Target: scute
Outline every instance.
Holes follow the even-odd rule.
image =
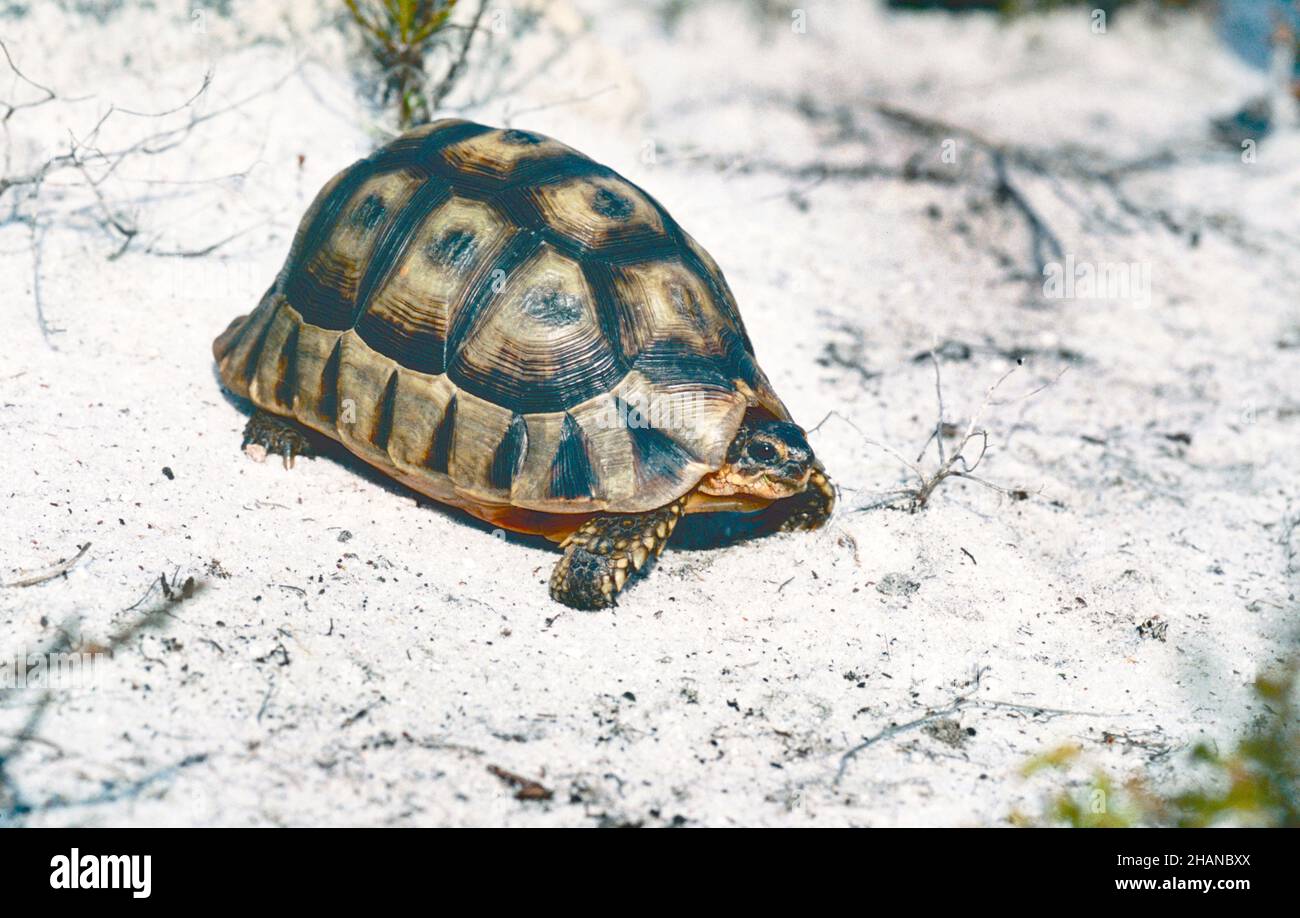
[[[654,204],[635,187],[613,174],[571,178],[526,189],[528,194],[548,225],[559,233],[593,250],[625,243],[663,238],[665,231],[663,220]]]
[[[361,291],[362,281],[385,229],[423,184],[422,177],[403,171],[371,175],[354,188],[346,178],[336,186],[315,215],[316,221],[327,225],[311,228],[305,235],[307,243],[299,258],[288,266],[280,288],[308,322],[322,327],[341,330],[352,326],[355,320],[354,309]]]
[[[377,351],[393,356],[407,368],[434,375],[446,371],[446,340],[469,276],[487,269],[516,230],[490,203],[451,194],[412,225],[373,289],[356,324],[358,334]]]
[[[628,371],[603,331],[597,305],[579,263],[544,244],[505,280],[502,288],[476,318],[476,323],[449,361],[448,375],[455,384],[514,412],[529,414],[561,411],[610,390]]]
[[[562,168],[567,164],[592,162],[566,145],[549,137],[519,130],[502,129],[488,131],[447,146],[442,153],[443,160],[455,172],[474,178],[479,177],[494,180],[498,184],[508,181],[513,185],[528,180],[530,172],[536,172],[539,165],[549,169]]]
[[[213,344],[223,382],[235,393],[339,440],[357,455],[426,494],[495,521],[526,521],[531,532],[555,527],[546,515],[645,511],[670,503],[719,466],[747,408],[758,407],[780,418],[789,416],[758,366],[731,293],[710,256],[643,190],[563,144],[530,131],[494,129],[464,121],[442,121],[416,128],[333,178],[305,214],[284,269],[255,311],[232,324]]]

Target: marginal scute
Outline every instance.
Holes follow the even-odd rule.
[[[462,390],[457,393],[454,431],[447,474],[459,488],[487,499],[503,500],[505,496],[490,484],[490,471],[496,448],[504,437],[513,417],[513,412]]]
[[[297,327],[295,317],[278,301],[272,317],[250,350],[250,368],[255,369],[249,381],[249,396],[256,403],[283,414],[292,414],[292,395],[286,403],[279,400],[279,396],[285,394],[281,376],[287,368],[282,356]]]
[[[637,436],[637,427],[650,426],[692,459],[683,468],[682,476],[698,478],[722,465],[729,445],[748,405],[746,397],[737,391],[703,386],[665,386],[656,383],[634,369],[611,393],[615,401],[615,430],[632,441],[632,451],[639,455],[645,440]],[[618,414],[618,401],[636,410],[637,417],[625,422]],[[653,488],[653,482],[641,481],[639,488]],[[663,483],[670,485],[677,484],[677,479],[664,478]]]
[[[756,406],[785,419],[788,413],[758,365],[731,293],[714,260],[643,190],[560,142],[532,132],[447,119],[414,129],[331,179],[304,215],[283,270],[254,312],[237,320],[213,343],[221,378],[233,392],[338,440],[362,458],[419,491],[507,525],[547,532],[565,531],[546,515],[646,511],[670,505],[720,465],[747,408]]]
[[[441,433],[445,430],[440,471],[445,472],[450,458],[451,437],[454,433],[456,389],[444,375],[433,376],[401,368],[393,411],[396,420],[387,444],[387,451],[394,464],[406,474],[418,479],[434,471],[428,462]]]
[[[372,462],[389,463],[385,442],[382,447],[373,438],[382,428],[383,414],[390,383],[397,368],[395,361],[374,351],[351,330],[342,334],[338,383],[338,406],[335,434],[351,451]]]

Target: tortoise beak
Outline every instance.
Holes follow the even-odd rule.
[[[778,474],[766,474],[762,476],[764,482],[767,486],[765,489],[771,497],[778,499],[800,493],[806,488],[811,472],[810,468],[797,464],[793,464],[786,475],[786,466],[782,466]]]

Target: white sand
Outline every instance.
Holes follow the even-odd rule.
[[[811,441],[845,492],[830,528],[709,551],[674,551],[610,613],[565,612],[545,595],[554,553],[494,536],[358,469],[329,460],[255,465],[238,451],[243,418],[212,375],[210,339],[254,303],[281,263],[298,218],[320,184],[383,137],[355,94],[344,41],[305,4],[288,21],[244,2],[193,31],[187,12],[123,11],[98,24],[46,5],[0,29],[20,68],[62,98],[9,118],[7,176],[25,172],[87,134],[109,106],[151,113],[181,107],[213,69],[210,89],[165,119],[114,113],[95,140],[105,152],[234,104],[161,153],[128,155],[93,195],[76,169],[53,172],[37,201],[17,187],[0,199],[0,297],[0,465],[4,470],[0,582],[90,549],[65,578],[0,590],[0,654],[33,654],[67,632],[73,644],[105,643],[156,611],[81,691],[58,692],[5,766],[0,808],[25,824],[1004,824],[1014,808],[1034,812],[1054,778],[1020,779],[1026,759],[1068,741],[1114,771],[1174,779],[1198,739],[1228,740],[1259,712],[1248,685],[1276,656],[1296,610],[1297,544],[1286,524],[1300,513],[1299,137],[1267,139],[1250,165],[1208,143],[1208,121],[1263,87],[1194,20],[1116,20],[1098,37],[1081,11],[1000,27],[993,19],[882,15],[853,3],[808,4],[808,32],[796,35],[784,10],[763,18],[732,2],[704,3],[667,33],[639,2],[552,11],[570,37],[564,58],[514,93],[459,112],[557,135],[648,188],[714,254],[738,296],[761,362],[797,417],[809,428],[830,413]],[[1150,305],[1104,298],[1037,301],[1025,219],[993,198],[988,157],[958,137],[961,184],[799,171],[808,164],[940,167],[940,143],[879,115],[878,102],[934,117],[1053,164],[1048,177],[1011,162],[1011,180],[1079,260],[1135,262],[1151,268]],[[933,368],[913,356],[949,338],[972,346],[971,358],[943,363],[947,419],[962,425],[1018,347],[1036,351],[997,393],[1010,400],[1068,373],[1034,397],[988,408],[989,451],[977,474],[1032,495],[1025,501],[951,478],[922,513],[854,510],[905,481],[900,464],[863,435],[914,457],[935,421]],[[1097,170],[1167,150],[1177,161],[1123,181],[1127,202],[1070,165]],[[0,691],[0,751],[24,729],[40,691]],[[537,779],[556,793],[551,802],[517,801],[489,765]],[[167,604],[150,584],[162,573],[200,582],[193,599]],[[947,718],[888,734],[845,761],[857,743],[948,708],[969,699]],[[513,44],[516,74],[548,53],[541,40]],[[0,99],[39,99],[40,91],[5,77]],[[106,226],[105,210],[137,232],[119,258],[124,235]],[[240,233],[204,258],[160,254],[201,248]],[[1151,618],[1168,627],[1160,641],[1137,631]],[[49,335],[39,329],[34,276]]]

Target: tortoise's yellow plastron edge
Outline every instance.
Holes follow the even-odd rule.
[[[373,349],[353,331],[324,330],[307,322],[273,287],[252,314],[236,319],[212,345],[222,381],[229,390],[269,412],[293,419],[343,444],[348,450],[414,490],[505,528],[562,538],[596,513],[646,513],[692,492],[702,477],[719,468],[748,408],[757,407],[783,418],[787,411],[771,391],[756,392],[738,380],[732,392],[677,392],[653,385],[635,370],[611,390],[567,411],[581,429],[594,476],[592,497],[560,501],[545,491],[554,456],[528,451],[509,491],[491,487],[488,468],[494,446],[500,443],[513,418],[510,412],[458,388],[445,374],[431,375],[408,369]],[[637,473],[630,433],[614,408],[616,396],[625,403],[644,404],[655,398],[682,426],[669,432],[694,457],[676,478]],[[556,444],[565,412],[524,415],[531,443]],[[692,493],[686,512],[761,508],[761,502],[730,502]],[[440,429],[453,402],[455,423],[443,473],[432,468]]]

